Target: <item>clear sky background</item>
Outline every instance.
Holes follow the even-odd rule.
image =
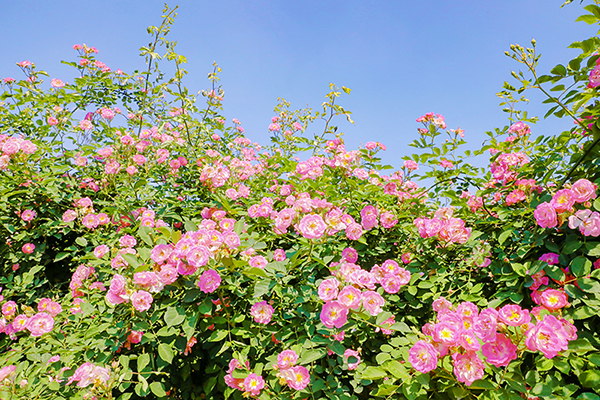
[[[485,138],[484,132],[508,124],[507,115],[501,111],[496,95],[504,81],[514,82],[509,72],[523,67],[503,54],[513,42],[526,46],[534,37],[541,55],[541,71],[547,73],[556,63],[565,63],[580,53],[567,45],[594,35],[596,29],[574,19],[585,12],[577,1],[560,9],[563,0],[506,0],[502,1],[398,0],[361,1],[351,0],[265,0],[182,0],[168,3],[172,7],[179,4],[178,17],[168,38],[179,41],[176,50],[188,58],[186,84],[192,93],[208,88],[207,74],[215,61],[222,67],[221,84],[225,91],[225,117],[239,119],[249,138],[263,144],[268,144],[268,128],[278,96],[289,100],[293,108],[311,107],[319,110],[330,82],[353,89],[350,96],[342,96],[339,103],[352,112],[353,126],[340,117],[338,124],[343,131],[348,149],[354,149],[368,141],[381,141],[388,149],[383,156],[385,162],[399,169],[402,156],[413,153],[408,143],[417,137],[417,117],[431,111],[444,115],[449,128],[463,128],[470,148],[476,148]],[[61,64],[61,60],[76,60],[72,44],[83,43],[99,48],[97,58],[111,68],[130,72],[144,69],[144,59],[139,56],[139,48],[150,42],[146,27],[160,24],[164,1],[93,0],[0,0],[0,77],[21,77],[16,62],[29,59],[52,76],[72,83],[76,70]],[[552,117],[532,127],[533,134],[554,134],[572,128],[573,122]],[[541,104],[543,97],[531,91],[529,112],[542,117],[549,107]],[[311,134],[321,130],[322,124],[314,124],[306,133]]]

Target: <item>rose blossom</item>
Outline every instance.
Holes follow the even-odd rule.
[[[212,269],[207,269],[209,270],[204,271],[201,276],[198,285],[201,291],[207,293],[211,293],[215,291],[219,287],[221,282],[221,278],[218,272]]]
[[[422,373],[426,373],[436,369],[438,360],[438,353],[436,349],[429,343],[423,340],[419,340],[409,351],[409,361],[413,367],[418,371]]]
[[[271,320],[272,315],[274,311],[273,307],[265,301],[261,301],[256,303],[252,306],[250,311],[250,315],[254,318],[255,322],[263,324],[268,324]]]
[[[131,297],[132,304],[137,311],[143,312],[149,309],[152,305],[153,299],[151,294],[144,290],[140,290],[133,293]]]
[[[335,301],[330,301],[324,304],[320,316],[320,318],[323,324],[330,329],[334,327],[341,328],[347,321],[348,309],[338,302],[334,300]]]

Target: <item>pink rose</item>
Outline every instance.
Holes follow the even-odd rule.
[[[214,270],[210,269],[203,272],[200,278],[198,285],[203,292],[207,293],[211,293],[215,291],[219,287],[221,282],[221,278],[218,272]]]
[[[265,301],[261,301],[256,303],[252,306],[250,311],[250,315],[254,318],[255,322],[263,324],[268,324],[271,320],[272,315],[274,311],[273,307]]]
[[[436,369],[438,361],[438,353],[436,349],[429,343],[423,340],[419,340],[409,351],[409,361],[413,367],[418,371],[422,373],[426,373]]]
[[[143,312],[147,310],[152,306],[153,298],[151,294],[143,290],[140,290],[133,293],[131,297],[131,301],[135,309],[140,312]]]
[[[334,300],[335,301],[330,301],[324,304],[323,308],[320,315],[320,318],[323,324],[330,329],[334,327],[341,328],[347,321],[348,309],[346,308],[339,302]]]
[[[546,202],[539,204],[534,212],[534,216],[538,225],[543,228],[552,228],[557,226],[557,216],[556,212],[554,208],[551,204]]]

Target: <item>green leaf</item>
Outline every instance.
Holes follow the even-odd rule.
[[[501,244],[502,244],[512,235],[513,231],[512,228],[501,233],[498,238],[498,242]]]
[[[253,267],[246,269],[242,272],[246,275],[254,279],[256,279],[256,277],[268,277],[268,276],[264,270],[259,268]]]
[[[575,21],[577,22],[581,21],[586,23],[589,25],[591,25],[597,22],[599,20],[594,16],[589,14],[585,14],[578,17]]]
[[[256,282],[254,289],[254,298],[258,298],[269,292],[270,286],[273,281],[269,279],[267,279]]]
[[[144,353],[140,355],[139,354],[137,361],[137,371],[138,373],[143,371],[145,367],[149,364],[150,360],[150,356],[148,353]]]
[[[57,262],[62,260],[69,256],[72,253],[66,252],[59,252],[56,256],[54,260],[54,262]]]
[[[169,364],[172,362],[174,355],[173,349],[168,345],[163,343],[160,343],[158,347],[158,353],[161,359],[168,363]]]
[[[588,370],[579,375],[579,379],[583,387],[595,389],[596,388],[600,388],[600,370]]]
[[[198,230],[198,226],[192,221],[190,220],[186,220],[184,223],[184,228],[189,232],[193,232]]]
[[[563,254],[571,254],[581,247],[583,244],[583,242],[576,240],[571,241],[567,242],[562,251]]]
[[[380,379],[381,379],[387,376],[386,372],[382,367],[367,366],[361,374],[361,379],[375,380]]]
[[[383,397],[388,397],[390,396],[397,391],[400,387],[399,385],[383,384],[382,384],[378,386],[377,391],[374,395],[374,396]]]
[[[142,265],[138,260],[136,256],[132,254],[122,254],[123,259],[132,267],[134,268],[138,268],[141,264]]]
[[[217,342],[223,340],[228,335],[228,331],[224,329],[219,329],[221,330],[217,330],[213,331],[208,341],[213,342]]]
[[[554,67],[551,71],[552,74],[562,76],[566,76],[567,71],[565,67],[563,65],[559,64],[558,65]]]
[[[584,256],[578,256],[571,262],[570,267],[571,272],[577,277],[585,276],[590,274],[592,265],[592,262]]]
[[[86,238],[82,237],[79,237],[75,239],[75,241],[76,243],[83,247],[87,246],[88,242]]]
[[[182,323],[185,319],[185,310],[179,307],[168,307],[164,315],[164,320],[167,326],[176,326]]]
[[[327,350],[324,348],[316,348],[318,349],[313,349],[302,352],[302,353],[299,358],[299,363],[300,365],[304,365],[309,364],[323,357],[327,354]]]
[[[576,400],[600,400],[600,396],[597,395],[593,393],[588,392],[584,392],[577,397]]]
[[[585,338],[580,338],[569,342],[569,348],[570,350],[574,350],[578,353],[585,353],[589,351],[595,351],[599,350],[597,349]]]
[[[150,234],[152,231],[152,229],[146,226],[141,226],[138,230],[138,236],[149,246],[153,247],[155,245],[154,244],[150,236]]]
[[[538,396],[546,397],[551,395],[552,393],[552,388],[540,382],[541,383],[538,383],[532,388],[530,392],[535,395]]]
[[[386,370],[390,372],[395,378],[405,380],[403,379],[408,379],[410,376],[406,369],[399,361],[395,360],[390,360],[392,361],[387,361],[383,366]]]
[[[152,382],[149,386],[152,393],[157,396],[160,397],[166,397],[166,392],[165,392],[163,384],[160,382]]]

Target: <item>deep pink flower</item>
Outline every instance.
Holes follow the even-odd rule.
[[[204,271],[201,276],[198,285],[201,290],[206,293],[211,293],[215,291],[219,287],[221,282],[221,278],[218,272],[212,269],[207,269],[209,270]]]
[[[255,397],[259,396],[260,392],[265,386],[265,382],[262,376],[258,375],[254,373],[251,373],[244,379],[243,384],[244,391]]]
[[[551,204],[546,202],[539,204],[534,212],[534,216],[538,225],[543,228],[552,228],[557,226],[557,216],[556,212],[554,208]]]
[[[486,357],[487,362],[497,367],[507,367],[511,361],[517,359],[516,349],[517,351],[517,346],[512,343],[510,339],[501,333],[497,333],[495,341],[484,343],[481,348],[483,356]]]

